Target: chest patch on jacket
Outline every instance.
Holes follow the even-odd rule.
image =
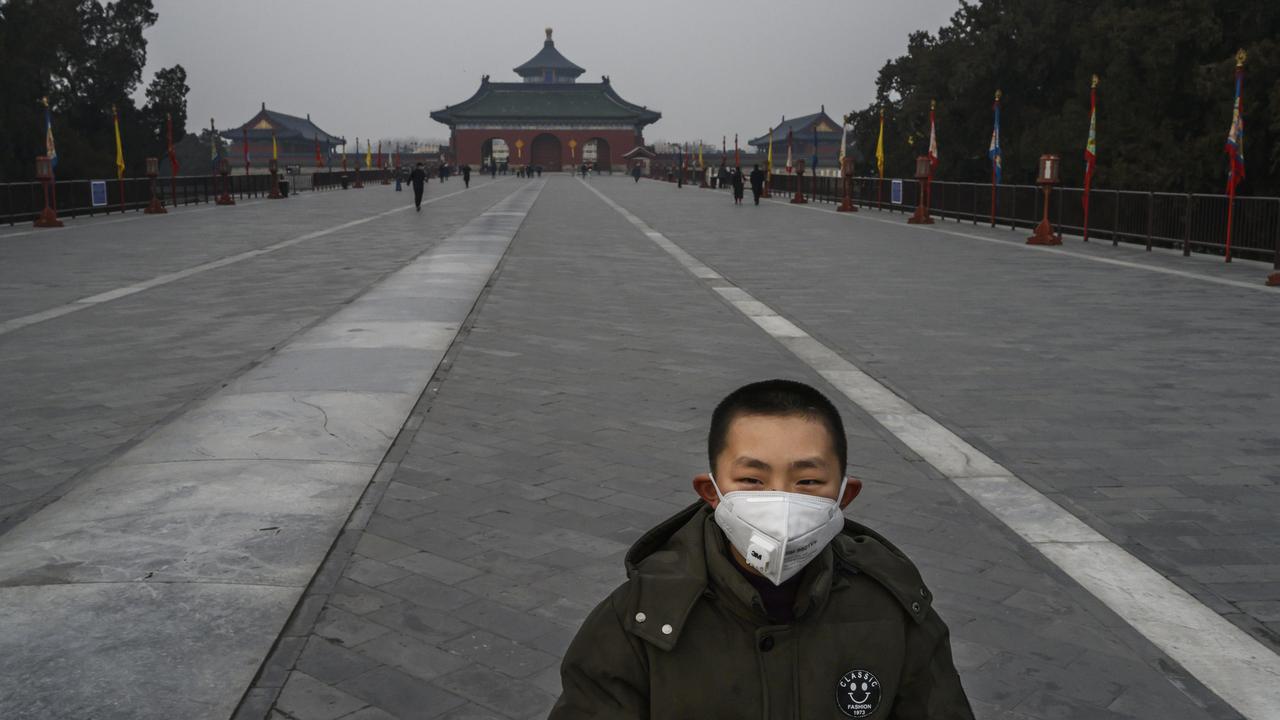
[[[865,718],[874,713],[881,701],[882,691],[880,683],[874,674],[866,670],[856,669],[844,674],[837,683],[836,694],[836,705],[844,715],[854,718]]]

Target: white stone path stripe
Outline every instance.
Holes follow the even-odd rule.
[[[1189,271],[1130,261],[1088,255],[1050,246],[1028,245],[1023,241],[1004,239],[947,229],[936,225],[916,225],[912,227],[920,230],[1015,247],[1024,250],[1047,253],[1116,266],[1191,279],[1225,286],[1275,294],[1277,289],[1265,285],[1261,279],[1256,283],[1212,276]],[[882,223],[902,227],[905,221],[871,216],[865,210],[855,213],[842,213],[828,208],[814,207],[812,203],[801,205],[773,198],[772,202],[792,208],[822,212],[858,220]],[[1262,263],[1256,263],[1264,274],[1270,270],[1270,266]],[[1238,262],[1254,262],[1246,260]]]
[[[532,181],[515,192],[221,389],[147,438],[0,538],[0,718],[94,718],[98,720],[226,720],[233,712],[540,193],[545,181]]]
[[[716,292],[822,376],[921,457],[1098,598],[1248,720],[1280,720],[1280,658],[1262,644],[1092,528],[800,328],[704,264],[599,191],[584,184],[697,277],[707,281]]]
[[[150,279],[80,299],[38,312],[0,322],[0,336],[28,326],[80,311],[102,303],[118,299],[206,272],[257,257],[401,212],[409,210],[413,206],[407,205],[309,233],[263,247],[154,277]],[[423,206],[461,194],[466,189],[424,200]],[[112,222],[124,222],[123,218]]]

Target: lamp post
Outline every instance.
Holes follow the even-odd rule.
[[[144,209],[144,214],[166,214],[167,212],[161,203],[156,192],[157,188],[158,167],[159,159],[155,157],[148,157],[146,160],[146,174],[150,180],[151,200],[148,206]]]
[[[268,199],[283,199],[279,189],[278,173],[279,167],[278,160],[274,157],[269,160],[268,165],[270,176],[270,183]]]
[[[852,156],[846,154],[841,163],[841,170],[844,184],[843,193],[843,201],[841,205],[837,207],[837,212],[858,212],[857,206],[852,202],[851,191],[854,173],[854,161]]]
[[[235,201],[229,193],[231,166],[230,160],[224,157],[219,160],[218,165],[218,173],[221,178],[222,190],[221,194],[217,196],[215,203],[218,205],[236,205]]]
[[[918,181],[920,190],[915,212],[908,220],[908,224],[933,224],[934,222],[929,213],[930,195],[930,183],[932,172],[931,162],[927,155],[917,156],[915,177]]]
[[[805,170],[805,160],[802,158],[795,161],[794,165],[796,177],[796,188],[794,196],[790,201],[791,204],[807,204],[808,202],[803,193],[803,178]]]
[[[62,227],[63,223],[57,218],[56,212],[50,204],[50,197],[53,174],[52,160],[47,156],[37,156],[36,161],[36,176],[41,181],[44,191],[45,206],[36,218],[33,224],[34,227]]]
[[[1059,182],[1059,170],[1060,158],[1056,155],[1047,154],[1041,156],[1038,164],[1037,183],[1043,188],[1044,198],[1042,219],[1035,229],[1034,234],[1027,240],[1027,244],[1036,245],[1062,245],[1061,235],[1055,235],[1049,220],[1049,210],[1052,187]]]

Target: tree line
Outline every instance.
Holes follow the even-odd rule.
[[[987,153],[991,136],[995,90],[1001,90],[1001,139],[1004,183],[1033,183],[1037,158],[1045,153],[1061,154],[1063,182],[1079,186],[1083,180],[1091,75],[1099,74],[1097,130],[1099,155],[1094,187],[1177,192],[1224,193],[1228,162],[1223,150],[1231,119],[1236,50],[1247,51],[1243,96],[1246,174],[1239,193],[1280,196],[1280,2],[1273,0],[983,0],[965,3],[937,33],[919,31],[910,35],[906,55],[885,62],[877,77],[875,102],[854,114],[853,141],[872,174],[881,108],[885,116],[885,176],[913,176],[915,156],[927,151],[929,103],[935,99],[940,162],[935,176],[941,180],[991,182],[991,168]]]
[[[93,0],[8,0],[0,3],[0,114],[0,181],[33,179],[35,156],[44,154],[45,115],[41,99],[47,97],[52,113],[59,177],[114,177],[116,172],[112,106],[118,107],[128,177],[144,174],[144,157],[163,157],[167,148],[166,115],[171,115],[175,144],[186,134],[187,102],[186,72],[180,64],[158,70],[145,89],[145,104],[138,108],[131,96],[141,82],[146,58],[146,41],[142,33],[158,19],[151,0],[120,0],[104,3]]]

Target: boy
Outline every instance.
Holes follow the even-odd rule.
[[[551,712],[551,720],[599,718],[818,720],[826,718],[885,718],[893,720],[972,720],[973,716],[952,660],[947,627],[929,605],[932,598],[909,559],[878,534],[843,517],[842,511],[861,491],[861,481],[845,476],[847,444],[839,412],[821,392],[799,382],[773,380],[748,385],[731,393],[714,410],[708,440],[709,473],[696,476],[692,484],[700,500],[639,538],[626,557],[628,580],[590,613],[567,652],[561,668],[563,694]]]

